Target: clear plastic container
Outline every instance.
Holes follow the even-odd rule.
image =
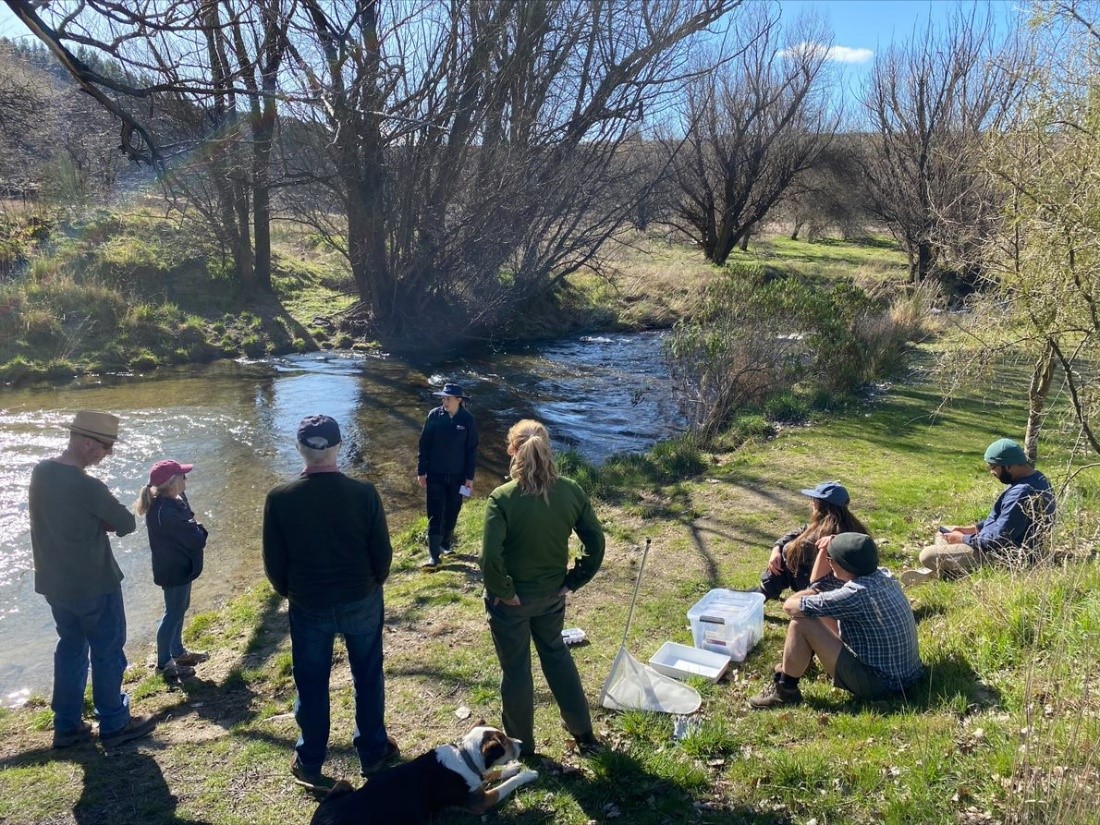
[[[687,615],[691,625],[695,647],[729,656],[733,661],[742,662],[763,635],[763,605],[766,598],[760,593],[715,589],[710,591],[688,611]]]

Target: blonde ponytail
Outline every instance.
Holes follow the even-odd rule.
[[[528,418],[518,422],[509,429],[507,440],[509,451],[512,455],[510,474],[524,493],[541,497],[549,504],[549,492],[557,481],[559,476],[553,457],[548,430],[539,422]]]

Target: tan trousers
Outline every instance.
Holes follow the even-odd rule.
[[[924,547],[920,552],[919,557],[921,565],[932,570],[942,577],[945,573],[950,576],[962,575],[974,569],[980,565],[980,561],[975,550],[967,544],[949,544],[937,536],[937,542],[933,545]]]

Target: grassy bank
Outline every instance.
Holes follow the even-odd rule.
[[[910,702],[852,702],[816,672],[802,682],[807,702],[791,711],[749,712],[744,699],[759,689],[778,659],[785,624],[776,605],[768,604],[764,641],[721,684],[695,683],[705,699],[692,735],[674,742],[668,716],[596,711],[597,731],[612,747],[588,761],[570,752],[541,678],[537,680],[537,749],[548,757],[539,780],[502,805],[497,820],[512,823],[872,823],[1098,822],[1100,715],[1094,669],[1100,626],[1100,574],[1092,561],[1096,481],[1083,473],[1062,496],[1059,542],[1067,554],[1061,565],[1021,572],[986,570],[965,581],[933,584],[912,592],[928,676]],[[980,452],[992,437],[1021,429],[1024,411],[1016,402],[1019,375],[1001,372],[1006,385],[962,388],[948,404],[922,370],[926,355],[909,381],[895,385],[864,406],[816,426],[785,429],[776,439],[747,444],[735,452],[703,456],[702,473],[678,475],[700,465],[667,447],[654,458],[655,471],[605,479],[599,510],[609,537],[606,565],[594,582],[571,599],[569,622],[587,630],[590,643],[574,651],[593,705],[619,644],[643,542],[654,542],[628,647],[644,661],[667,639],[691,644],[685,611],[713,586],[752,587],[775,537],[804,520],[808,503],[796,491],[826,478],[841,478],[853,493],[853,508],[880,540],[886,565],[899,571],[940,521],[969,521],[985,512],[999,488],[984,469]],[[188,629],[189,645],[215,653],[196,679],[173,690],[143,667],[134,671],[129,689],[139,711],[156,710],[162,721],[153,736],[108,755],[92,745],[51,753],[48,709],[42,705],[0,716],[0,821],[12,823],[306,823],[317,802],[290,782],[288,764],[296,735],[285,608],[260,584],[220,613],[197,616]],[[395,566],[387,588],[386,661],[388,725],[408,756],[459,736],[474,718],[499,719],[496,664],[482,612],[475,556],[483,506],[477,499],[462,513],[460,550],[438,575],[420,574],[423,524],[395,537]],[[345,664],[334,669],[331,774],[354,778],[358,769],[350,746],[351,692]],[[1042,465],[1056,483],[1064,479],[1063,456],[1044,446]],[[475,818],[455,813],[445,820],[472,824]]]

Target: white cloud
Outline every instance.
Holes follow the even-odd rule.
[[[824,59],[836,62],[852,64],[866,63],[873,59],[874,51],[864,48],[854,48],[843,46],[832,46],[827,49]],[[804,42],[785,52],[785,54],[806,52],[813,53],[818,53],[826,47],[816,43]]]

